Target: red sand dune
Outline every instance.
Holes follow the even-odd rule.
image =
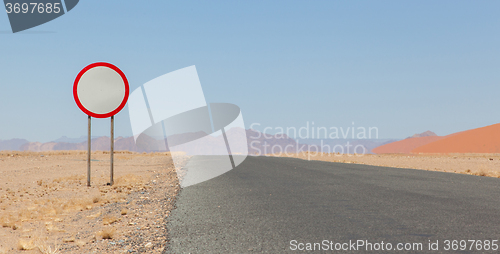
[[[374,148],[371,152],[379,154],[386,153],[409,153],[416,148],[436,141],[445,138],[441,136],[425,136],[423,137],[413,137],[398,141],[387,144]]]
[[[488,126],[465,131],[446,136],[446,137],[437,141],[420,146],[412,150],[411,153],[500,153],[500,123]]]

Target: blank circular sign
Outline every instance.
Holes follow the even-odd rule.
[[[86,67],[79,73],[74,82],[73,91],[74,98],[79,108],[88,115],[97,118],[106,118],[117,114],[125,105],[128,99],[129,93],[129,84],[123,72],[115,66],[108,63],[101,62],[91,64]]]

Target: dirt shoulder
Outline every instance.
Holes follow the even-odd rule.
[[[0,157],[0,253],[135,253],[139,252],[162,253],[168,238],[165,221],[174,207],[174,200],[180,188],[173,163],[169,153],[154,153],[146,154],[127,152],[115,152],[115,184],[111,186],[107,185],[109,181],[109,152],[92,152],[92,187],[86,187],[86,152],[79,151],[37,152],[16,152],[2,151]]]
[[[269,155],[270,156],[291,157],[309,160],[329,161],[334,162],[362,164],[378,166],[401,168],[409,168],[425,170],[448,172],[475,175],[494,177],[500,178],[500,154],[384,154],[376,155],[372,154],[358,155],[315,153],[306,153],[293,154]]]

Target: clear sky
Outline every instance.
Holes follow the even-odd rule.
[[[73,81],[80,70],[90,63],[104,61],[112,63],[122,69],[129,79],[131,91],[153,78],[190,65],[196,65],[207,102],[228,102],[240,105],[247,128],[253,123],[260,123],[262,127],[300,127],[313,120],[316,126],[350,127],[354,121],[355,126],[379,127],[379,138],[402,138],[428,130],[443,135],[500,122],[500,1],[233,1],[122,1],[83,0],[67,14],[55,20],[24,32],[12,34],[6,12],[0,12],[0,139],[23,138],[33,141],[47,142],[63,136],[76,137],[87,134],[87,116],[76,106],[72,94]],[[116,118],[116,136],[132,136],[126,107]],[[93,135],[109,135],[109,119],[94,120]]]

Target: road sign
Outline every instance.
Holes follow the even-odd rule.
[[[112,64],[101,62],[88,65],[80,72],[75,80],[73,88],[73,96],[78,106],[83,112],[92,117],[99,118],[105,118],[113,116],[123,109],[128,99],[129,93],[129,84],[123,72],[118,68]]]
[[[110,139],[111,143],[110,150],[110,185],[113,185],[113,178],[114,172],[113,165],[114,143],[114,115],[121,111],[126,104],[129,96],[129,84],[123,72],[118,68],[110,63],[98,62],[89,65],[79,72],[74,82],[73,89],[73,95],[76,103],[81,110],[88,115],[88,145],[87,168],[87,186],[91,185],[91,117],[100,118],[104,118],[111,117],[111,134]]]

